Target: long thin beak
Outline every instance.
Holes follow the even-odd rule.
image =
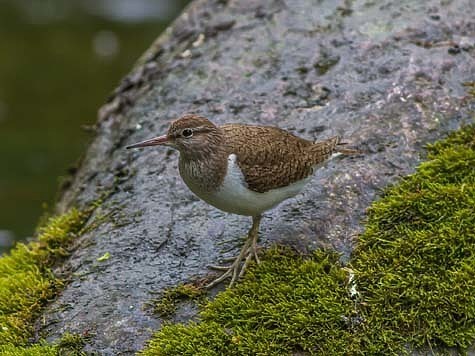
[[[166,144],[168,141],[167,135],[162,135],[164,136],[161,136],[150,139],[137,143],[127,146],[126,145],[126,149],[137,148],[150,146],[161,145]]]

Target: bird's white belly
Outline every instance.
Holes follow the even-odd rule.
[[[195,192],[197,195],[208,203],[224,211],[241,215],[254,216],[258,215],[267,210],[271,209],[282,201],[298,194],[309,181],[311,176],[282,188],[275,189],[262,193],[253,191],[247,188],[244,178],[244,176],[236,162],[236,154],[231,154],[228,158],[228,162],[227,173],[220,188],[212,193],[205,193]]]

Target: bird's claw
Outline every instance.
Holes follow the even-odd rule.
[[[254,257],[254,259],[258,265],[260,262],[257,251],[257,245],[251,241],[246,241],[246,242],[242,249],[240,254],[234,259],[233,263],[229,266],[209,266],[209,268],[225,272],[220,276],[208,284],[205,288],[209,289],[215,286],[224,280],[230,277],[231,278],[230,287],[233,286],[236,281],[244,275],[245,271]]]
[[[221,271],[226,271],[232,267],[232,265],[227,266],[211,265],[206,266],[210,269]]]

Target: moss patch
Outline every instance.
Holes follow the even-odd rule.
[[[51,299],[62,285],[62,282],[53,275],[50,269],[58,259],[68,254],[66,247],[75,238],[87,219],[90,212],[83,212],[73,209],[66,214],[49,219],[48,223],[39,229],[37,240],[28,244],[19,244],[7,255],[0,258],[0,348],[2,354],[21,355],[23,350],[14,346],[22,346],[26,344],[33,331],[33,323],[42,307]],[[52,350],[50,346],[39,345],[29,349],[34,356],[35,350],[44,349],[42,354],[49,354]]]
[[[58,342],[52,345],[44,342],[35,345],[27,346],[16,346],[12,344],[4,345],[0,345],[0,354],[6,356],[56,356],[60,355],[77,356],[82,356],[87,354],[81,350],[85,344],[85,340],[81,335],[66,333],[62,337]]]
[[[416,173],[406,178],[399,184],[387,190],[385,196],[371,206],[365,232],[360,238],[352,259],[352,265],[356,272],[357,286],[362,298],[361,312],[366,321],[389,345],[397,341],[408,342],[416,346],[449,346],[465,348],[472,344],[475,338],[475,126],[471,126],[428,148],[428,161],[420,165]]]
[[[401,354],[413,347],[456,347],[462,351],[475,341],[475,126],[470,126],[453,134],[447,139],[429,147],[428,161],[420,165],[416,173],[405,178],[397,185],[388,189],[383,197],[369,209],[366,227],[347,269],[341,266],[335,253],[318,251],[307,259],[274,250],[268,253],[261,264],[247,273],[244,279],[234,288],[226,290],[204,306],[198,323],[164,325],[154,336],[142,355],[287,355],[295,353],[308,354]],[[355,277],[352,283],[347,282],[350,275]]]
[[[0,354],[7,356],[58,356],[59,352],[58,348],[55,346],[44,344],[40,344],[28,347],[16,346],[12,344],[7,345],[0,345]]]
[[[268,252],[260,267],[249,271],[245,279],[234,288],[222,292],[201,311],[201,323],[191,323],[187,326],[181,324],[167,325],[156,335],[143,355],[282,355],[294,350],[313,350],[316,346],[321,354],[328,354],[330,350],[343,352],[349,335],[346,331],[349,327],[353,309],[353,304],[348,296],[346,285],[347,274],[338,263],[338,255],[317,250],[314,256],[305,259],[285,251],[275,249]]]
[[[205,292],[201,289],[191,284],[183,284],[173,288],[167,289],[160,298],[153,302],[153,311],[164,319],[170,316],[176,311],[178,303],[185,300],[191,300],[199,298],[204,296]]]
[[[87,355],[82,350],[86,344],[86,338],[82,336],[77,334],[65,333],[58,342],[55,346],[57,351],[59,355],[78,356]]]

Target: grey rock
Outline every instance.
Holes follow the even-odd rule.
[[[0,230],[0,253],[7,250],[13,246],[15,239],[13,232],[12,232],[8,230]]]
[[[303,193],[270,211],[263,220],[260,243],[264,246],[279,243],[291,245],[303,252],[320,247],[336,249],[347,259],[361,230],[366,208],[387,185],[412,172],[424,154],[423,147],[470,121],[475,105],[462,83],[475,81],[475,53],[470,38],[475,38],[475,20],[471,0],[422,1],[244,0],[227,1],[199,0],[194,2],[152,46],[120,85],[100,112],[96,136],[58,207],[59,211],[88,204],[104,192],[109,193],[90,221],[95,227],[81,237],[75,250],[64,267],[73,272],[73,280],[40,317],[39,335],[53,341],[66,331],[91,335],[86,350],[106,355],[131,354],[140,349],[162,322],[146,308],[147,304],[162,289],[208,275],[207,265],[218,263],[221,257],[234,255],[250,224],[249,218],[225,214],[196,199],[180,179],[177,169],[177,153],[163,148],[131,152],[124,149],[126,145],[165,132],[170,121],[189,111],[199,113],[218,123],[235,122],[280,126],[307,138],[323,138],[338,134],[344,136],[347,142],[363,151],[363,155],[333,160],[318,172]],[[194,315],[188,308],[174,319],[185,321]],[[106,251],[112,256],[105,261],[97,261]]]

